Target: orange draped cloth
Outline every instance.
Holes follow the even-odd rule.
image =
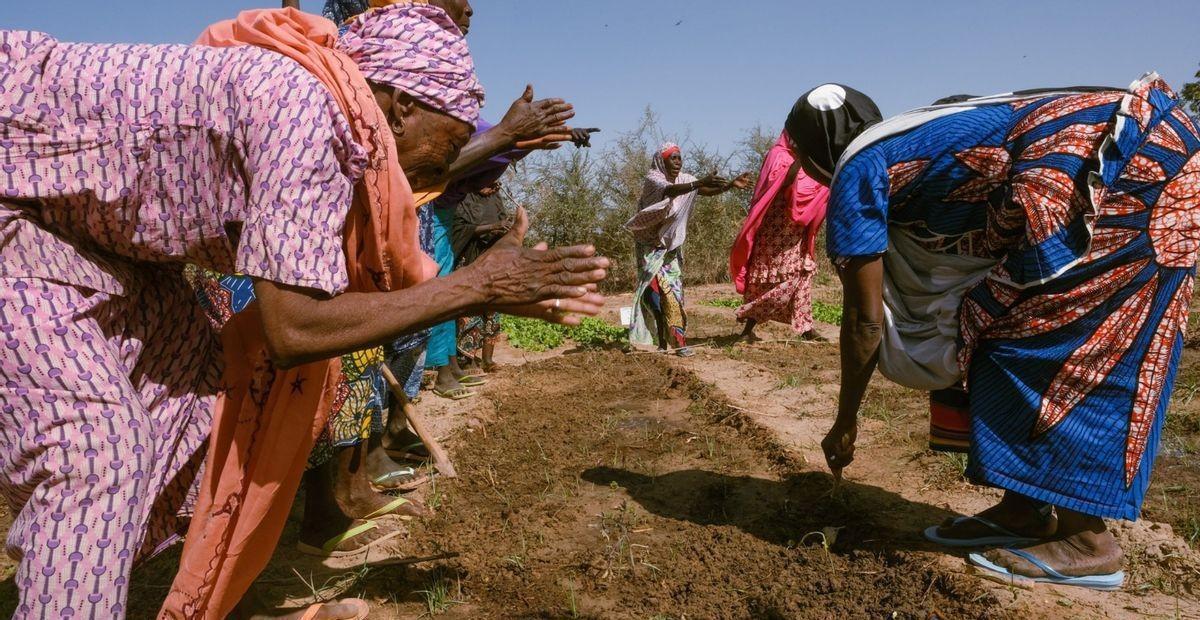
[[[233,610],[272,556],[284,526],[313,445],[327,420],[342,370],[338,358],[280,371],[270,365],[257,306],[235,315],[222,332],[226,360],[224,392],[218,401],[197,507],[188,532],[180,568],[159,618],[223,619]],[[331,21],[290,9],[242,12],[237,19],[216,24],[202,34],[197,44],[215,46],[255,45],[281,53],[302,65],[326,86],[350,122],[358,142],[369,150],[369,165],[358,186],[344,229],[344,245],[351,292],[396,291],[436,276],[437,265],[420,250],[413,194],[398,161],[396,146],[386,118],[367,83],[352,60],[334,49],[338,31]]]

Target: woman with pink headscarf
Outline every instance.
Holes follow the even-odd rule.
[[[737,319],[747,323],[741,337],[751,342],[757,340],[754,330],[758,323],[773,321],[789,325],[796,334],[812,335],[811,285],[817,266],[814,256],[815,238],[825,216],[829,192],[827,188],[805,174],[796,158],[791,141],[785,132],[767,154],[754,192],[749,215],[735,242],[730,259],[730,271],[737,290],[744,295],[745,304],[736,311]]]
[[[5,549],[16,561],[19,618],[124,618],[132,568],[189,532],[180,571],[161,615],[170,618],[227,618],[274,549],[315,435],[336,398],[340,356],[456,316],[494,309],[570,323],[569,312],[596,313],[602,300],[588,292],[608,264],[587,247],[542,251],[522,248],[523,216],[513,233],[469,269],[429,281],[428,260],[418,249],[409,177],[438,179],[470,135],[482,98],[462,36],[419,8],[381,10],[360,28],[360,39],[337,49],[334,24],[293,11],[251,12],[213,35],[210,46],[91,45],[61,42],[41,32],[0,31],[0,341],[0,492],[16,514]],[[250,276],[256,300],[214,334],[182,273],[184,263]],[[362,618],[363,602],[313,607],[307,618]],[[428,150],[402,172],[399,146],[414,141]],[[399,62],[435,53],[443,62]]]

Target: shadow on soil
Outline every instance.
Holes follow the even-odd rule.
[[[597,466],[582,473],[582,479],[598,486],[619,486],[647,511],[662,517],[704,526],[731,526],[768,543],[789,547],[812,541],[811,534],[833,524],[841,528],[831,550],[842,552],[857,550],[927,550],[935,548],[923,539],[917,529],[891,528],[880,520],[907,523],[937,524],[958,514],[933,506],[911,501],[878,487],[847,482],[832,496],[832,477],[825,473],[799,472],[779,481],[748,476],[732,476],[696,469],[677,471],[658,476],[649,476],[626,470]]]

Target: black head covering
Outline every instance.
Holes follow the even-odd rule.
[[[876,104],[866,95],[850,87],[832,83],[819,86],[804,94],[795,104],[785,123],[786,132],[799,150],[808,160],[828,176],[832,177],[839,159],[853,140],[867,128],[882,120],[882,115]]]
[[[978,97],[974,95],[962,94],[956,94],[939,99],[934,101],[932,105],[945,105],[962,103]]]

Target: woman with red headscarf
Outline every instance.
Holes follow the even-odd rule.
[[[678,145],[668,142],[652,158],[652,168],[646,176],[638,211],[625,225],[635,238],[639,275],[630,338],[634,345],[656,345],[661,352],[673,346],[680,357],[689,357],[694,354],[686,345],[686,316],[684,310],[682,270],[682,247],[686,237],[688,221],[697,195],[715,196],[734,188],[743,189],[749,185],[748,175],[742,175],[730,182],[714,173],[699,179],[682,172],[682,156]]]

